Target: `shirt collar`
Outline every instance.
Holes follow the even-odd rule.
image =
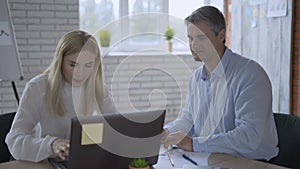
[[[64,80],[63,83],[63,87],[68,89],[72,89],[72,85],[67,82]]]
[[[214,80],[213,79],[222,77],[225,73],[225,69],[226,69],[229,63],[230,59],[230,57],[232,53],[230,49],[226,48],[221,60],[212,72],[210,76],[207,69],[204,64],[202,71],[201,78],[201,79],[205,81],[211,78],[213,78],[210,80]]]
[[[67,94],[71,95],[72,91],[72,86],[68,83],[65,81],[63,83],[63,89]]]

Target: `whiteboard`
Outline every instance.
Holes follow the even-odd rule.
[[[22,80],[23,78],[23,74],[22,69],[20,64],[20,60],[17,46],[13,28],[12,21],[11,17],[7,0],[0,0],[0,81],[3,80],[7,80],[11,81]]]

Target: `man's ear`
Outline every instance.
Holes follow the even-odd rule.
[[[218,33],[217,37],[221,42],[225,42],[226,38],[226,29],[224,28]]]

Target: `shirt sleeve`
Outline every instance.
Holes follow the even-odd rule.
[[[193,118],[191,113],[193,112],[192,108],[193,96],[193,88],[192,86],[194,81],[192,77],[189,81],[188,90],[188,92],[186,98],[186,102],[184,108],[183,108],[180,116],[174,121],[169,123],[165,126],[164,125],[164,129],[168,131],[168,133],[172,133],[174,132],[181,131],[187,133],[192,129],[193,125]]]
[[[116,107],[114,103],[110,93],[107,87],[105,85],[104,90],[104,96],[103,103],[101,108],[101,112],[104,113],[116,113],[118,112]]]
[[[51,144],[56,137],[53,137],[48,135],[43,138],[39,138],[34,135],[35,128],[38,124],[39,120],[39,113],[42,113],[43,110],[40,109],[41,101],[41,93],[37,84],[30,82],[26,84],[20,103],[10,131],[7,135],[5,140],[12,155],[15,159],[20,160],[24,160],[29,161],[38,162],[47,158],[53,155]]]
[[[233,154],[239,153],[240,154],[246,154],[250,153],[254,151],[259,151],[258,148],[262,143],[262,138],[264,138],[264,128],[272,126],[271,121],[269,120],[272,115],[272,94],[271,85],[268,77],[262,68],[257,65],[256,69],[252,69],[247,71],[238,81],[236,89],[237,94],[234,99],[235,109],[235,128],[227,132],[220,133],[211,135],[207,140],[203,142],[202,138],[196,137],[193,138],[193,145],[194,151],[201,152],[212,153],[217,152]],[[276,138],[270,138],[269,142],[271,143]]]

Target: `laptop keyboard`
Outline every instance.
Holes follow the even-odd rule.
[[[63,162],[65,163],[60,163],[62,167],[66,169],[67,167],[67,162]]]
[[[49,158],[48,160],[51,165],[56,169],[67,169],[68,160],[57,160],[57,158]]]

